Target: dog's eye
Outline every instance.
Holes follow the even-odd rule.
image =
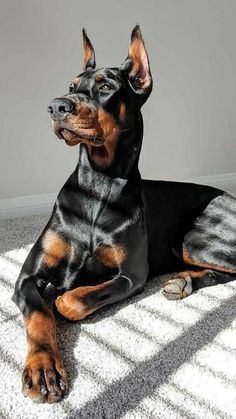
[[[69,88],[69,93],[70,93],[74,92],[75,88],[75,84],[74,83],[70,83]]]
[[[111,89],[111,87],[107,84],[102,84],[104,85],[100,86],[99,90],[102,91],[106,92],[104,91],[110,91]]]

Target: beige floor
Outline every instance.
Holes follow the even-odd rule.
[[[37,419],[87,418],[102,419],[125,418],[182,419],[197,418],[201,419],[236,418],[236,282],[201,290],[184,300],[175,302],[167,301],[161,294],[161,279],[156,279],[148,284],[143,294],[124,302],[103,310],[84,321],[73,324],[58,320],[58,340],[69,376],[70,384],[70,392],[67,398],[57,405],[35,405],[21,396],[19,383],[26,347],[26,341],[21,315],[10,299],[16,278],[28,251],[46,222],[47,216],[35,216],[22,219],[4,221],[0,222],[1,253],[0,300],[0,375],[0,418],[33,418]]]

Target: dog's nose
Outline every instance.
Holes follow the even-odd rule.
[[[73,102],[72,101],[66,98],[56,98],[51,101],[47,109],[52,119],[59,120],[63,119],[67,115],[72,112],[74,107]]]

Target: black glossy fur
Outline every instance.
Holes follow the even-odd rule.
[[[78,165],[59,193],[50,220],[25,261],[15,287],[14,300],[27,320],[32,321],[33,313],[43,313],[47,316],[48,310],[43,298],[44,289],[48,283],[54,284],[63,296],[56,304],[59,313],[72,320],[81,319],[99,308],[130,296],[142,290],[147,279],[163,273],[195,271],[198,265],[200,271],[205,268],[232,273],[236,272],[236,258],[228,265],[226,254],[219,254],[219,259],[209,260],[207,246],[203,243],[209,226],[222,223],[227,207],[208,214],[208,224],[205,223],[205,211],[211,202],[217,203],[221,197],[221,206],[229,199],[227,194],[212,187],[183,183],[141,180],[138,167],[143,131],[140,109],[152,90],[152,80],[147,56],[140,30],[137,26],[132,34],[128,58],[120,68],[95,69],[95,54],[88,37],[84,31],[85,61],[84,72],[73,81],[68,94],[51,102],[49,109],[56,135],[70,145],[81,143]],[[58,389],[56,399],[50,396],[50,389],[45,383],[46,377],[37,391],[32,376],[32,369],[29,358],[23,381],[23,391],[35,401],[58,401],[62,395]],[[192,290],[191,275],[186,280],[180,277],[166,287],[166,296],[177,298],[188,295]],[[201,288],[200,282],[206,286],[232,279],[221,274],[212,279],[204,275],[194,288]],[[42,347],[49,341],[41,327],[38,339]],[[230,198],[233,212],[232,223],[236,220],[236,207],[234,198]],[[71,308],[64,296],[72,298]],[[202,232],[195,242],[197,228]],[[40,364],[39,371],[45,367],[42,360]],[[35,350],[29,349],[33,354],[35,363]],[[215,241],[219,244],[219,234]],[[74,290],[76,294],[67,294]]]

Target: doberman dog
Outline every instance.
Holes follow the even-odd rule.
[[[172,273],[171,278],[164,285],[163,294],[169,299],[178,299],[188,296],[192,291],[202,287],[231,281],[236,273],[236,199],[222,191],[211,187],[185,183],[161,181],[141,180],[138,164],[143,134],[143,124],[140,110],[152,91],[152,80],[148,57],[139,26],[133,29],[127,58],[120,67],[95,69],[95,51],[84,29],[83,36],[85,55],[83,73],[73,79],[67,95],[53,99],[48,108],[55,134],[70,146],[80,144],[78,165],[61,190],[54,206],[51,218],[26,259],[16,284],[13,299],[23,314],[28,343],[28,351],[22,378],[23,395],[30,397],[34,402],[58,402],[67,391],[68,386],[64,367],[57,347],[54,315],[44,300],[44,289],[50,282],[60,291],[55,303],[57,311],[68,320],[81,320],[102,307],[119,301],[142,291],[148,279],[164,273]]]

